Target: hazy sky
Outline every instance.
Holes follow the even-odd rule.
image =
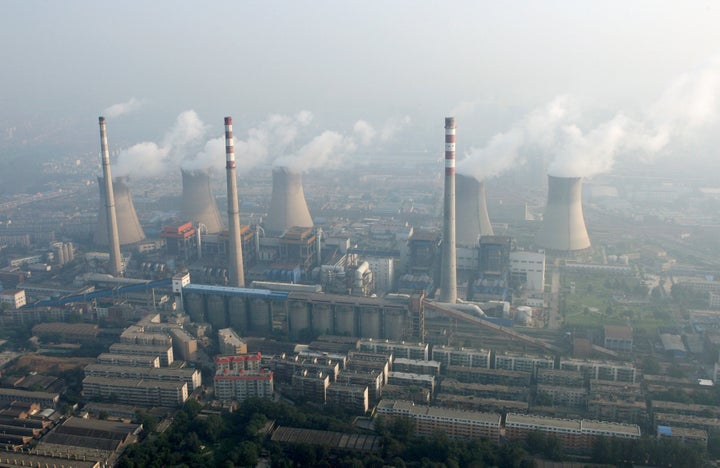
[[[508,136],[513,128],[520,132],[520,146],[529,144],[523,122],[561,97],[567,100],[572,124],[581,135],[564,130],[561,138],[581,139],[580,147],[594,146],[609,126],[625,135],[629,127],[657,140],[660,126],[678,123],[670,118],[647,124],[669,86],[696,73],[710,74],[705,90],[709,103],[700,126],[715,123],[720,29],[720,2],[714,1],[387,1],[121,1],[117,2],[77,1],[0,0],[0,112],[1,140],[8,144],[41,128],[41,116],[89,141],[97,139],[97,116],[112,105],[134,100],[131,112],[108,120],[112,137],[126,146],[145,141],[160,142],[182,112],[193,109],[208,128],[209,137],[220,136],[223,115],[233,115],[238,138],[273,114],[296,115],[303,110],[313,113],[313,129],[306,140],[327,130],[350,136],[357,121],[363,120],[379,132],[390,121],[405,121],[395,137],[410,149],[441,147],[443,117],[453,112],[458,116],[458,153],[485,148],[494,135]],[[693,135],[695,146],[708,148],[707,141]],[[635,149],[622,138],[618,147]]]

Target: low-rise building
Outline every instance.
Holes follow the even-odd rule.
[[[571,387],[537,384],[537,401],[554,406],[561,406],[582,407],[586,405],[587,401],[587,392],[585,388],[581,387]]]
[[[547,356],[537,356],[515,353],[496,353],[494,362],[496,369],[503,369],[513,371],[527,372],[535,375],[538,369],[553,369],[555,364],[554,358]]]
[[[15,310],[19,309],[26,305],[26,299],[25,290],[21,289],[8,289],[0,292],[0,305],[5,305],[9,308]]]
[[[330,405],[344,408],[364,415],[369,409],[369,394],[367,386],[359,385],[336,383],[331,383],[327,389],[327,404]]]
[[[402,358],[395,358],[393,364],[393,370],[400,372],[407,372],[437,376],[440,376],[441,366],[439,362],[430,360],[421,360]]]
[[[219,354],[226,355],[247,354],[247,343],[239,337],[233,329],[229,328],[226,328],[218,330],[218,338]]]
[[[505,434],[508,439],[525,441],[530,433],[535,431],[555,435],[560,440],[563,450],[572,453],[586,453],[591,450],[597,437],[612,437],[630,439],[637,439],[641,436],[640,428],[636,425],[625,424],[578,419],[563,419],[512,413],[507,413],[505,421]]]
[[[141,356],[125,354],[105,353],[101,353],[96,359],[98,364],[111,365],[145,367],[160,368],[160,360],[159,356]]]
[[[215,392],[215,397],[220,400],[228,401],[232,400],[241,402],[248,398],[258,397],[259,398],[267,398],[272,397],[274,390],[274,383],[272,371],[265,370],[249,371],[240,370],[236,371],[224,370],[218,369],[213,379]]]
[[[447,377],[456,379],[459,381],[469,383],[476,383],[525,387],[529,387],[531,380],[531,374],[525,372],[502,370],[504,369],[496,369],[474,368],[458,366],[447,366],[444,372]]]
[[[295,373],[292,377],[291,387],[286,390],[294,396],[298,396],[306,398],[314,402],[324,404],[327,398],[327,389],[331,383],[328,375],[321,372],[311,372],[306,369],[302,369]]]
[[[413,343],[401,341],[381,340],[369,338],[359,340],[358,349],[365,352],[384,353],[392,353],[395,358],[399,358],[419,360],[423,360],[427,361],[429,357],[429,346],[425,343]]]
[[[189,396],[188,387],[185,382],[152,380],[129,378],[115,378],[92,376],[86,376],[83,380],[83,395],[87,398],[101,398],[122,403],[146,406],[159,406],[174,407],[182,405]]]
[[[657,437],[660,439],[669,438],[678,440],[684,444],[689,444],[701,446],[702,448],[707,449],[708,439],[708,434],[706,430],[702,429],[695,429],[682,427],[664,426],[657,426]]]
[[[473,439],[486,438],[494,442],[498,442],[500,433],[501,417],[498,413],[486,413],[416,405],[409,401],[383,400],[378,404],[376,415],[387,417],[405,417],[414,422],[416,433],[420,435],[428,436],[437,431],[441,431],[452,438],[467,439]]]
[[[95,376],[111,378],[125,378],[166,381],[171,382],[186,382],[190,393],[201,386],[201,375],[199,370],[191,368],[169,368],[165,367],[161,368],[95,364],[90,364],[84,368],[85,376]]]
[[[629,326],[606,325],[604,328],[604,347],[611,350],[621,352],[628,353],[632,352],[633,342],[633,329]]]
[[[457,366],[475,368],[490,368],[491,361],[490,358],[490,350],[463,348],[458,348],[447,346],[434,346],[432,350],[432,360],[440,362],[443,367]]]
[[[161,366],[168,366],[174,362],[174,356],[172,346],[137,345],[121,343],[114,343],[109,348],[110,353],[117,354],[122,354],[140,356],[159,357]]]

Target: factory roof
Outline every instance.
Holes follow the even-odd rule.
[[[237,287],[190,284],[184,287],[183,290],[186,293],[194,292],[201,293],[211,293],[223,295],[237,295],[258,298],[262,298],[280,300],[287,300],[288,296],[288,292],[273,291],[262,289],[241,288]]]

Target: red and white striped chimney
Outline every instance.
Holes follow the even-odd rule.
[[[120,245],[117,220],[114,197],[112,177],[110,168],[110,164],[105,117],[99,116],[99,122],[101,141],[101,149],[102,167],[106,194],[105,201],[105,206],[107,221],[107,228],[110,254],[109,271],[113,276],[120,276],[122,272],[122,262],[120,250]]]
[[[444,194],[443,223],[443,242],[441,272],[440,302],[457,303],[456,251],[455,200],[455,161],[456,127],[454,117],[446,117],[445,122],[445,171]]]
[[[244,287],[244,277],[242,247],[240,236],[239,204],[238,200],[233,137],[232,128],[232,117],[225,117],[224,122],[225,126],[226,158],[227,187],[228,207],[228,217],[230,244],[229,269],[229,286]]]

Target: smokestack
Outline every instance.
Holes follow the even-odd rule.
[[[494,234],[490,221],[487,209],[485,189],[485,183],[478,181],[475,177],[458,174],[456,176],[456,204],[457,224],[456,241],[458,245],[472,247],[477,247],[480,236],[490,236]]]
[[[114,276],[119,276],[122,272],[120,245],[114,199],[114,195],[111,174],[109,153],[108,149],[105,118],[100,115],[99,120],[101,143],[101,149],[102,165],[105,191],[106,195],[105,200],[105,208],[107,224],[107,232],[109,236],[109,251],[110,256],[109,269],[109,273]]]
[[[269,233],[281,233],[294,226],[305,227],[313,227],[313,222],[307,206],[303,190],[301,173],[294,171],[287,167],[274,167],[273,172],[273,182],[271,203],[268,215],[264,221],[264,229]]]
[[[128,177],[125,176],[113,177],[113,194],[118,231],[118,237],[120,245],[127,245],[139,242],[145,239],[145,234],[139,222],[129,188],[128,183]],[[98,222],[94,237],[94,242],[96,245],[107,246],[108,242],[107,227],[108,227],[106,210],[102,209],[99,212]],[[99,177],[98,182],[100,192],[101,208],[106,202],[106,190],[103,178]]]
[[[439,302],[453,303],[457,302],[456,254],[455,209],[455,156],[456,126],[454,117],[446,117],[445,122],[445,174],[443,220],[443,241],[440,294]]]
[[[182,192],[182,216],[186,221],[190,221],[196,224],[201,223],[205,225],[209,234],[215,234],[223,231],[223,224],[211,188],[209,171],[207,169],[195,170],[189,170],[181,169],[183,189]]]
[[[582,182],[581,177],[557,177],[548,175],[548,200],[542,225],[536,237],[536,243],[540,246],[550,250],[561,251],[574,251],[589,248],[591,245],[584,221],[581,198]]]
[[[244,287],[244,274],[243,265],[242,246],[240,238],[240,228],[239,209],[235,163],[234,147],[232,129],[232,117],[225,117],[224,121],[225,125],[226,156],[227,189],[228,207],[228,216],[230,243],[229,274],[229,286]]]

